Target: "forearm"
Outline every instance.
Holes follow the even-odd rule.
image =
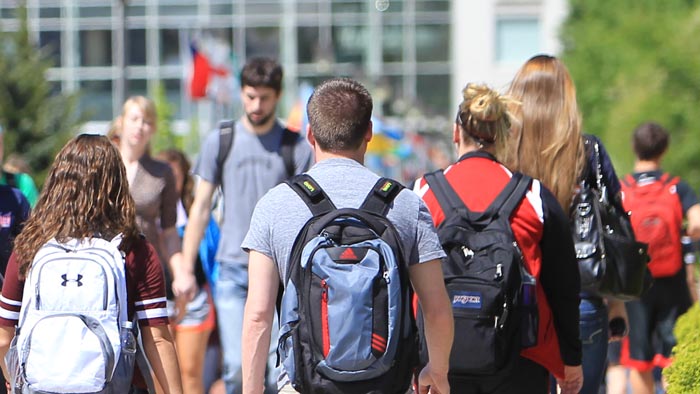
[[[181,238],[179,236],[175,227],[171,227],[164,230],[161,235],[164,250],[166,254],[164,257],[166,261],[171,272],[175,272],[179,267],[181,265],[180,260],[182,244]]]
[[[450,304],[446,296],[444,307],[434,311],[430,312],[424,309],[423,315],[425,328],[425,334],[430,362],[434,371],[445,371],[449,370],[449,358],[454,337],[454,323]]]
[[[250,394],[259,394],[263,392],[266,365],[271,337],[272,316],[250,311],[247,306],[244,317],[242,340],[242,362],[243,384],[243,393]]]
[[[182,385],[178,361],[174,343],[167,326],[149,327],[142,327],[144,350],[158,382],[166,394],[182,394]]]
[[[199,251],[199,247],[209,220],[210,215],[209,206],[201,206],[204,204],[192,205],[182,242],[182,256],[180,264],[174,269],[176,278],[179,273],[189,274],[193,274],[194,270],[194,266]]]
[[[694,303],[698,301],[698,292],[695,275],[695,264],[685,264],[686,274],[686,279],[691,298]]]
[[[10,380],[10,374],[7,368],[5,361],[5,357],[9,349],[12,340],[14,336],[14,327],[0,326],[0,366],[6,381],[9,382]]]

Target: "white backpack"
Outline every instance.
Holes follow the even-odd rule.
[[[16,335],[6,359],[13,378],[13,391],[25,393],[127,393],[130,386],[135,356],[132,350],[122,351],[120,332],[124,327],[124,335],[132,335],[127,314],[127,298],[124,254],[118,248],[122,238],[120,234],[111,241],[99,238],[93,238],[62,243],[52,240],[40,248],[34,259],[26,280]]]

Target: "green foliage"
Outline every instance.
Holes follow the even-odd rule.
[[[172,126],[174,110],[168,100],[165,89],[164,84],[158,82],[152,92],[153,100],[156,108],[157,122],[157,130],[152,139],[151,144],[153,152],[159,152],[166,149],[173,148],[182,148],[182,138],[174,133]]]
[[[28,27],[26,6],[22,5],[16,10],[21,27],[15,32],[0,32],[0,40],[4,43],[0,47],[0,123],[5,131],[4,140],[6,151],[21,154],[33,168],[36,184],[41,185],[57,151],[75,134],[79,127],[87,118],[77,111],[78,98],[76,94],[56,93],[52,91],[52,84],[46,78],[46,74],[52,64],[45,51],[37,49],[30,37]]]
[[[696,304],[677,320],[674,332],[677,340],[677,344],[673,350],[673,363],[668,367],[663,370],[663,374],[669,385],[667,394],[695,393],[700,392],[700,332],[698,328],[700,325],[700,304]]]
[[[562,30],[564,49],[562,56],[575,80],[585,131],[601,136],[610,152],[619,175],[631,171],[634,157],[631,147],[631,134],[635,127],[646,121],[655,121],[668,129],[671,135],[671,147],[663,162],[664,168],[682,177],[696,188],[700,185],[700,154],[697,143],[700,138],[700,111],[696,110],[700,97],[700,43],[696,38],[700,33],[700,7],[697,1],[683,0],[621,0],[617,1],[597,0],[570,0],[571,13]]]

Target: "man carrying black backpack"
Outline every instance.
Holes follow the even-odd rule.
[[[421,372],[418,384],[420,393],[450,393],[447,381],[448,359],[453,337],[453,320],[442,278],[441,259],[444,255],[426,208],[418,197],[392,180],[379,177],[362,165],[367,145],[372,137],[372,98],[362,85],[350,79],[332,79],[319,85],[307,105],[309,116],[308,140],[314,148],[317,164],[307,173],[273,189],[260,200],[253,215],[250,229],[242,245],[249,253],[250,284],[243,323],[243,393],[261,393],[265,358],[280,281],[284,284],[280,321],[279,356],[286,373],[279,385],[281,392],[326,393],[406,393],[416,359],[415,325],[411,306],[411,286],[420,297],[430,361]]]
[[[442,265],[455,320],[455,338],[450,358],[449,384],[453,392],[464,394],[547,394],[549,372],[556,376],[563,394],[579,393],[583,382],[581,364],[581,342],[579,338],[579,298],[580,280],[567,218],[554,196],[540,182],[520,173],[512,173],[496,159],[504,142],[509,135],[510,117],[507,110],[508,100],[486,86],[469,84],[464,90],[453,133],[460,159],[444,171],[428,174],[416,183],[415,190],[424,199],[438,228],[438,234],[448,256]]]

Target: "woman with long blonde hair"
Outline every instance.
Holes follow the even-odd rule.
[[[130,197],[126,173],[118,151],[105,136],[82,134],[69,141],[56,157],[34,210],[21,233],[16,239],[16,246],[8,264],[0,302],[0,357],[4,357],[15,334],[14,327],[18,321],[25,280],[37,251],[48,241],[55,238],[59,243],[75,239],[88,239],[96,237],[110,240],[121,233],[122,239],[119,249],[125,254],[125,263],[127,298],[127,316],[136,316],[140,325],[145,354],[153,368],[155,377],[166,393],[181,393],[182,389],[174,344],[168,328],[162,268],[152,245],[140,236],[136,223],[134,200]],[[136,393],[145,390],[144,382],[137,377],[135,381]],[[7,379],[9,371],[3,370]]]
[[[538,55],[530,59],[519,69],[507,93],[521,104],[511,107],[517,120],[512,129],[512,137],[508,140],[504,163],[510,168],[540,179],[554,194],[564,210],[568,211],[579,183],[585,179],[590,185],[596,185],[593,166],[594,160],[593,144],[598,144],[603,183],[606,187],[609,201],[621,207],[619,196],[620,185],[609,157],[599,139],[593,136],[582,136],[581,117],[577,102],[575,85],[565,65],[557,58],[545,55]],[[618,317],[627,320],[624,304],[620,301],[606,300],[595,294],[582,292],[580,307],[580,328],[583,345],[583,362],[584,384],[581,394],[597,393],[604,374],[608,340],[608,320]],[[610,338],[617,340],[624,334],[620,333]]]

